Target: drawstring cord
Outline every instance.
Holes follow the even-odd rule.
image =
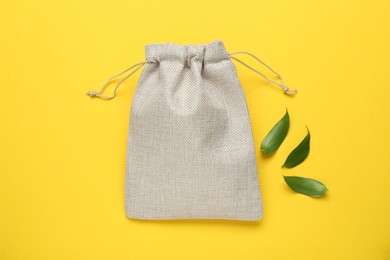
[[[243,65],[260,75],[269,82],[278,86],[282,88],[285,94],[290,95],[294,95],[297,91],[297,89],[292,89],[290,90],[284,83],[282,76],[265,63],[257,57],[254,55],[248,52],[240,51],[235,52],[229,53],[230,58],[235,60],[239,62]],[[267,76],[252,67],[241,60],[237,58],[232,56],[232,55],[236,55],[234,54],[245,54],[250,56],[262,64],[266,67],[278,77],[280,81],[280,83],[268,78]]]
[[[261,60],[257,57],[251,53],[242,51],[235,52],[229,53],[229,57],[241,63],[241,64],[255,72],[271,83],[282,88],[285,94],[290,95],[294,95],[297,91],[297,89],[289,89],[284,83],[282,76]],[[115,97],[117,90],[121,84],[137,71],[144,65],[148,62],[144,61],[133,65],[130,67],[106,80],[106,81],[102,86],[99,92],[89,90],[87,93],[90,97],[99,97],[105,99],[111,99]],[[266,67],[278,77],[280,81],[280,83],[273,80],[269,78],[265,75],[252,67],[241,60],[232,56],[236,54],[245,54],[250,56],[262,64]],[[120,81],[118,83],[115,88],[112,96],[107,96],[102,94],[102,93],[112,80],[133,69],[136,68],[124,78]]]
[[[113,76],[106,80],[106,81],[102,86],[99,92],[89,90],[87,93],[90,97],[99,97],[105,99],[111,99],[115,97],[116,96],[116,92],[120,85],[127,79],[137,71],[145,64],[146,64],[146,61],[144,61],[136,64]],[[132,72],[120,81],[118,83],[115,88],[112,96],[107,96],[102,94],[102,93],[108,84],[114,79],[129,71],[136,67]]]

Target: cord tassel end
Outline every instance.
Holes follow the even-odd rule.
[[[94,97],[100,95],[95,91],[88,90],[87,93],[87,95],[91,96],[89,97]]]

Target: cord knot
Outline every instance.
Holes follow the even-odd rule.
[[[289,89],[284,83],[282,78],[281,81],[282,81],[280,86],[283,88],[283,92],[288,95],[292,95],[296,94],[297,90],[298,89]]]
[[[98,95],[99,94],[95,91],[93,91],[89,90],[88,92],[87,90],[87,94],[91,97],[94,97]]]

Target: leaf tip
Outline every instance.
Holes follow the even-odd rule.
[[[260,151],[266,155],[269,155],[270,153],[270,151],[262,146],[260,147]]]
[[[306,128],[309,135],[310,135],[310,131],[307,125],[305,125]]]

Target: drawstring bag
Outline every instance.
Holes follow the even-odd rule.
[[[246,101],[232,60],[236,60],[283,89],[286,94],[293,94],[296,90],[289,90],[284,84],[281,76],[252,54],[245,52],[228,53],[220,39],[211,43],[202,45],[182,45],[170,43],[158,44],[147,44],[145,49],[146,61],[137,64],[108,79],[99,92],[88,91],[89,96],[110,99],[115,97],[118,87],[129,77],[145,65],[139,78],[131,106],[127,145],[125,185],[125,202],[126,216],[130,218],[156,220],[191,219],[223,219],[253,221],[260,220],[263,212],[262,198],[260,192],[255,150]],[[275,82],[234,56],[240,54],[247,54],[263,64],[278,76],[280,82]],[[127,72],[130,73],[117,84],[112,96],[103,95],[102,91],[113,79]]]

